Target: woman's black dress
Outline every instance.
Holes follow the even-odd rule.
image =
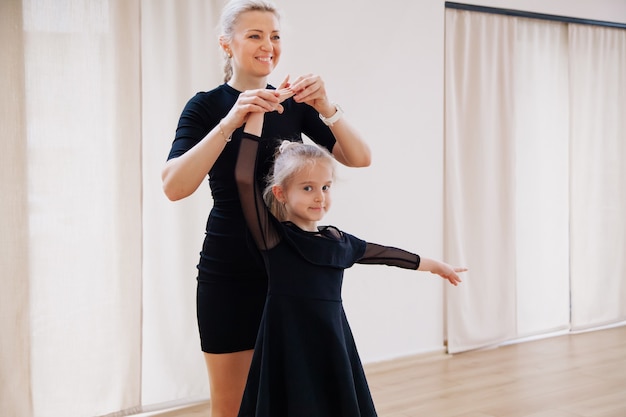
[[[212,353],[225,353],[253,349],[267,292],[267,277],[257,250],[247,243],[248,237],[234,178],[234,166],[239,146],[242,129],[236,131],[208,174],[213,201],[213,206],[207,220],[205,237],[198,265],[197,314],[202,351]],[[284,114],[266,113],[263,135],[277,140],[265,143],[259,152],[261,161],[257,174],[259,179],[264,179],[271,165],[275,147],[281,140],[302,141],[302,134],[332,151],[335,141],[331,131],[319,118],[317,112],[309,105],[296,102],[291,98],[283,102]],[[182,155],[204,138],[232,108],[240,93],[226,83],[210,91],[198,93],[188,101],[181,115],[168,159]]]
[[[254,177],[255,158],[262,139],[248,134],[244,134],[236,167],[236,176],[245,217],[255,242],[261,250],[269,278],[269,288],[239,417],[354,417],[377,416],[359,356],[342,304],[341,291],[344,270],[356,263],[385,264],[410,269],[418,269],[420,256],[402,250],[365,242],[332,226],[321,227],[318,232],[306,232],[289,222],[281,223],[271,215],[264,204]]]

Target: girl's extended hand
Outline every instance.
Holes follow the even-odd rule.
[[[467,271],[467,268],[456,267],[452,267],[446,264],[442,264],[444,267],[440,270],[432,271],[432,273],[436,274],[449,281],[452,285],[456,286],[462,281],[458,274],[458,273]]]
[[[458,273],[467,271],[468,269],[464,267],[453,267],[443,262],[438,261],[431,259],[422,257],[420,263],[418,270],[425,271],[429,271],[434,274],[438,275],[443,278],[449,281],[453,285],[457,286],[462,281],[458,274]]]

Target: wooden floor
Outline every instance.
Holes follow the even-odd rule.
[[[376,406],[380,417],[626,417],[626,325],[616,328],[556,337],[504,346],[494,349],[469,352],[460,354],[405,358],[366,366],[366,371]],[[162,417],[209,417],[207,404],[199,404],[186,409],[151,415]]]

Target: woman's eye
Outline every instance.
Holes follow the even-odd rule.
[[[274,40],[279,40],[281,39],[279,35],[276,35],[271,38]]]

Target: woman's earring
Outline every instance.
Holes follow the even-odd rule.
[[[228,50],[225,51],[228,58],[232,58],[232,55],[230,51]]]

